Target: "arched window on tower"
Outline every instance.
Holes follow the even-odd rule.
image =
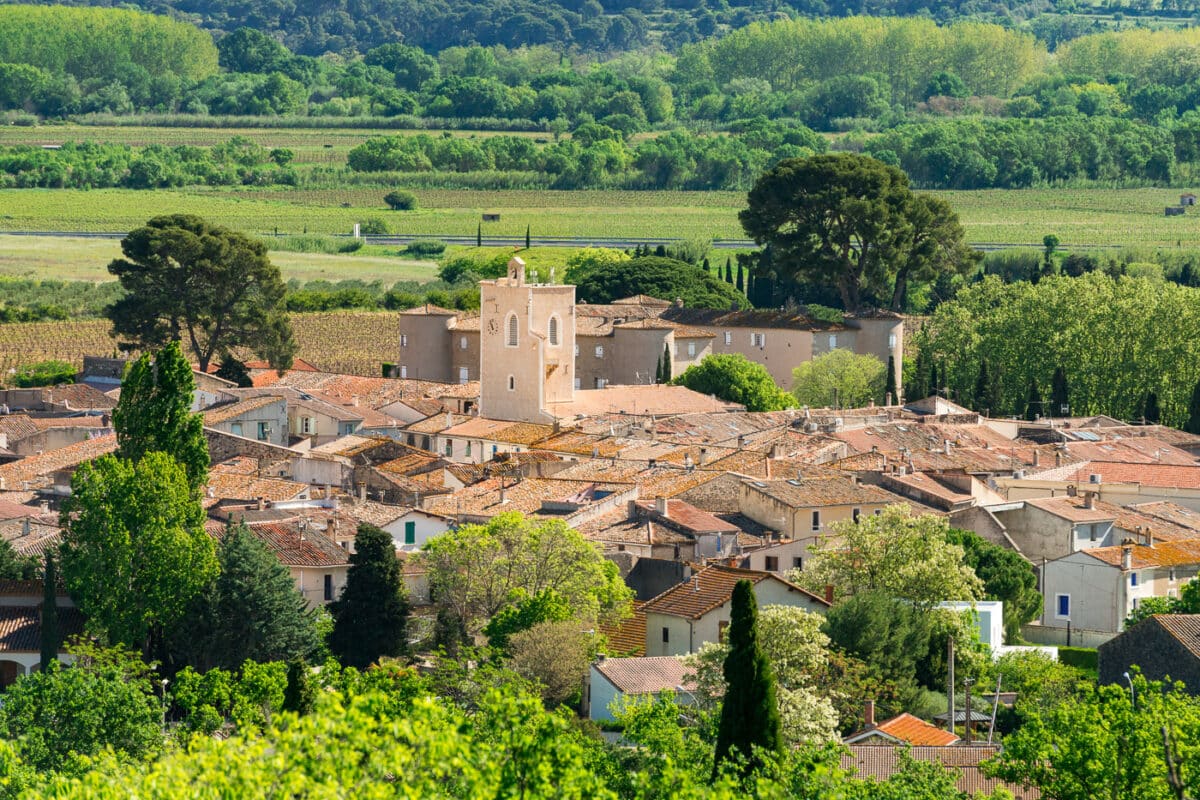
[[[506,345],[510,347],[518,347],[518,317],[511,312],[507,319],[506,330]]]

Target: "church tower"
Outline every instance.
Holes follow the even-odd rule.
[[[526,282],[525,263],[517,256],[508,262],[506,277],[481,282],[480,387],[480,415],[484,417],[549,424],[555,419],[547,409],[549,404],[573,400],[575,365],[575,287],[570,285],[530,284]]]

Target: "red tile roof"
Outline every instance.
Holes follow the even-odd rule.
[[[116,434],[106,434],[14,462],[0,466],[0,479],[3,479],[8,490],[17,490],[23,482],[33,482],[60,470],[72,467],[117,450]]]
[[[251,533],[268,547],[286,567],[332,567],[348,565],[348,552],[340,547],[323,533],[312,529],[301,531],[297,526],[284,523],[270,523],[266,524],[252,524],[248,526]]]
[[[674,656],[653,657],[609,658],[598,661],[595,665],[596,670],[623,694],[655,694],[664,690],[674,691],[680,686],[689,691],[695,688],[694,675],[691,680],[686,677],[691,670],[686,666],[681,658]]]
[[[34,606],[0,606],[0,653],[33,652],[40,652],[41,642],[41,612],[40,605]],[[78,609],[59,605],[58,611],[59,634],[65,642],[68,637],[82,634],[84,630],[84,617]]]
[[[1018,800],[1036,800],[1042,796],[1036,788],[1028,788],[985,776],[978,764],[999,754],[999,746],[939,746],[935,747],[917,746],[906,748],[865,744],[850,744],[841,758],[841,768],[856,771],[857,777],[886,780],[899,770],[902,752],[919,761],[940,763],[956,774],[956,784],[959,791],[972,796],[989,796],[997,789],[1003,787]]]
[[[599,628],[606,638],[608,643],[608,649],[610,653],[629,656],[641,656],[645,654],[646,632],[646,615],[641,604],[635,604],[633,616],[615,624],[601,624]]]
[[[792,583],[781,578],[773,573],[720,566],[708,566],[694,573],[692,578],[669,589],[646,603],[643,609],[647,614],[656,613],[697,620],[730,600],[735,586],[739,581],[745,579],[757,584],[765,580],[776,580],[821,605],[828,605],[825,600]]]
[[[1072,481],[1082,484],[1089,483],[1091,475],[1100,475],[1101,482],[1136,483],[1144,486],[1170,488],[1200,489],[1200,465],[1187,466],[1153,463],[1134,463],[1091,461],[1060,471],[1055,469],[1051,474],[1042,473],[1026,476],[1035,479]]]
[[[909,713],[904,713],[857,732],[846,738],[850,741],[874,734],[882,734],[897,741],[913,745],[930,746],[949,746],[960,740],[957,735],[923,720]]]

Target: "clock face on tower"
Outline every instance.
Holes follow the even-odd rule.
[[[496,334],[499,330],[499,325],[496,319],[491,319],[488,323],[487,329],[489,334]]]

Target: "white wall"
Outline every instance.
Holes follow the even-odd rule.
[[[450,529],[450,521],[442,518],[418,511],[414,509],[381,527],[392,536],[397,550],[413,552],[420,549],[428,541]],[[411,544],[405,544],[405,532],[407,523],[413,523],[415,538],[415,542]]]

